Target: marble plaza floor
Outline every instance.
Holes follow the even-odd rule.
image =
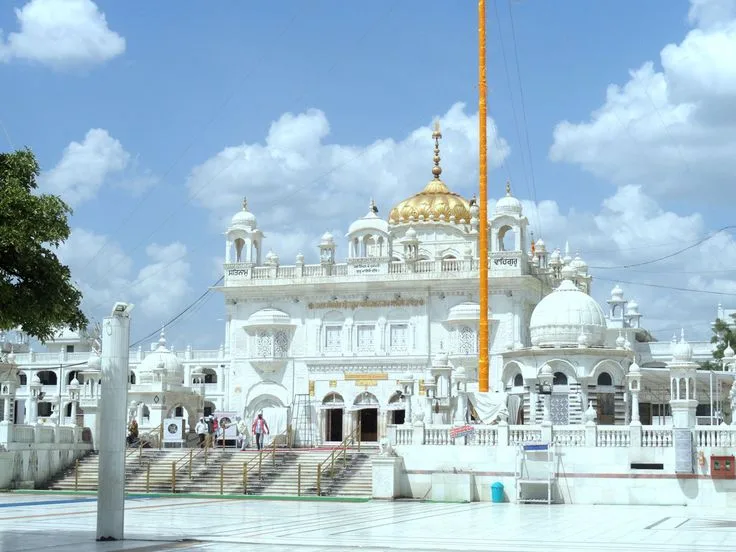
[[[719,510],[687,507],[525,505],[477,503],[471,504],[422,503],[413,501],[348,503],[325,501],[285,501],[209,499],[187,497],[175,498],[130,498],[126,503],[126,540],[122,542],[95,543],[96,505],[94,497],[30,494],[0,494],[0,551],[127,551],[138,552],[171,551],[277,551],[281,552],[344,551],[359,549],[367,552],[384,551],[590,551],[733,551],[736,540],[736,510]]]

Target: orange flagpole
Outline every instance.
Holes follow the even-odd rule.
[[[480,299],[479,336],[479,362],[478,375],[480,392],[489,392],[489,336],[488,253],[487,181],[487,88],[486,65],[486,13],[485,0],[479,0],[478,5],[479,75],[479,217],[479,289]]]

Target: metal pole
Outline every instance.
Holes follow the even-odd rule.
[[[478,0],[478,11],[479,88],[479,195],[478,199],[479,213],[479,281],[480,307],[479,330],[479,392],[489,392],[489,362],[488,351],[489,347],[488,294],[488,273],[489,269],[488,256],[487,178],[487,87],[486,64],[486,17],[485,0]]]
[[[224,494],[224,464],[220,464],[220,495]]]
[[[317,496],[321,496],[321,478],[322,464],[318,464],[317,469]]]
[[[297,474],[297,496],[301,496],[301,464],[298,464],[297,469],[298,467]]]
[[[172,478],[171,489],[172,493],[176,493],[176,462],[172,460]]]
[[[75,460],[75,479],[74,488],[76,492],[78,489],[79,469],[79,460]]]
[[[115,303],[112,315],[103,320],[102,330],[101,387],[99,422],[99,459],[96,540],[122,540],[124,536],[125,473],[125,454],[128,406],[127,401],[129,361],[130,327],[130,312],[133,306],[123,303]]]
[[[243,480],[244,494],[247,494],[247,464],[245,461],[243,464],[242,476],[243,474]]]
[[[150,461],[147,465],[146,472],[146,493],[150,493]]]
[[[188,472],[189,478],[191,481],[192,477],[192,470],[193,454],[193,450],[190,450],[189,457],[189,465]]]

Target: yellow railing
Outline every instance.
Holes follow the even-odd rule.
[[[248,461],[243,463],[242,473],[244,494],[247,494],[248,484],[248,475],[257,469],[257,475],[260,480],[262,477],[262,467],[264,462],[270,458],[272,463],[272,467],[275,466],[276,458],[277,444],[285,440],[286,445],[289,446],[290,431],[288,428],[286,431],[273,437],[271,444],[266,448],[261,449],[257,455],[253,457]]]
[[[348,459],[347,452],[348,447],[355,445],[360,452],[360,444],[361,426],[359,422],[353,430],[338,446],[334,447],[330,453],[324,461],[318,464],[317,469],[317,479],[316,483],[317,489],[317,495],[321,496],[321,485],[323,472],[329,469],[329,473],[330,477],[334,477],[335,473],[335,464],[338,463],[342,454],[343,464],[346,468]],[[301,489],[298,487],[298,494],[300,494]]]

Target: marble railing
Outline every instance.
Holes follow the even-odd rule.
[[[653,426],[629,425],[613,426],[585,425],[548,426],[532,425],[510,425],[502,423],[495,425],[471,425],[473,432],[465,437],[453,438],[452,429],[459,426],[449,424],[389,425],[389,435],[393,445],[444,445],[461,443],[470,446],[516,446],[526,443],[549,442],[561,447],[579,447],[624,448],[629,447],[664,448],[673,447],[673,429],[669,426]],[[700,448],[736,446],[736,426],[698,427],[692,429],[695,446]]]
[[[82,443],[82,438],[83,428],[76,426],[36,425],[8,424],[0,424],[0,444],[7,448],[13,445],[26,445],[34,443],[41,444],[52,444],[56,443],[65,444],[69,444]]]

